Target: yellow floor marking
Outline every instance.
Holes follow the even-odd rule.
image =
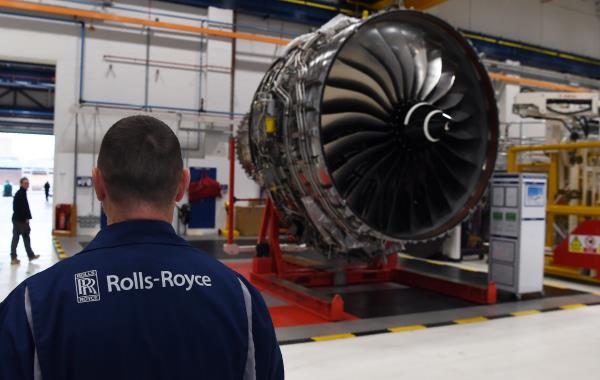
[[[465,324],[476,323],[486,321],[489,319],[485,317],[473,317],[475,318],[470,318],[455,320],[454,323],[459,324]]]
[[[523,311],[518,311],[510,314],[516,317],[532,315],[538,314],[542,313],[538,310],[527,310]]]
[[[550,281],[544,281],[543,285],[544,284],[546,286],[555,288],[560,289],[570,289],[569,287],[564,285],[555,283]]]
[[[395,333],[402,332],[413,331],[426,329],[427,327],[423,325],[408,325],[410,326],[405,326],[389,328],[388,331]]]
[[[465,267],[457,267],[460,269],[471,272],[483,272],[481,271],[476,269]]]
[[[317,341],[325,341],[341,339],[353,338],[356,336],[350,333],[346,333],[344,334],[338,334],[319,336],[311,337],[312,340]]]
[[[574,269],[557,266],[547,264],[545,267],[545,274],[555,275],[555,276],[589,282],[598,284],[600,282],[597,278],[580,274]]]
[[[587,307],[587,305],[583,304],[570,304],[568,305],[564,305],[560,307],[560,308],[565,310],[581,308]]]

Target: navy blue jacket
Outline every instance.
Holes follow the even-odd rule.
[[[16,288],[0,306],[0,380],[41,379],[45,380],[190,379],[283,379],[283,363],[268,310],[259,292],[242,277],[208,255],[193,248],[175,233],[168,223],[156,221],[129,221],[111,225],[103,229],[81,253],[27,279]]]

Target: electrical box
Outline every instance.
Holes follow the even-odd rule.
[[[495,174],[491,181],[491,211],[489,269],[490,280],[495,282],[498,289],[509,291],[519,297],[525,293],[543,293],[544,252],[546,221],[546,193],[547,179],[545,174],[521,173],[523,174]]]

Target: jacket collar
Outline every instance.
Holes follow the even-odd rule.
[[[153,220],[130,220],[109,225],[102,229],[90,243],[86,246],[82,252],[103,248],[139,243],[152,244],[190,245],[187,241],[177,235],[171,224],[163,221]]]

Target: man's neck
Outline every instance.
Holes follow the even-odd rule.
[[[171,224],[173,219],[173,209],[165,210],[158,210],[150,206],[141,204],[126,209],[121,207],[107,207],[106,212],[108,225],[131,220],[152,220],[163,221]]]

